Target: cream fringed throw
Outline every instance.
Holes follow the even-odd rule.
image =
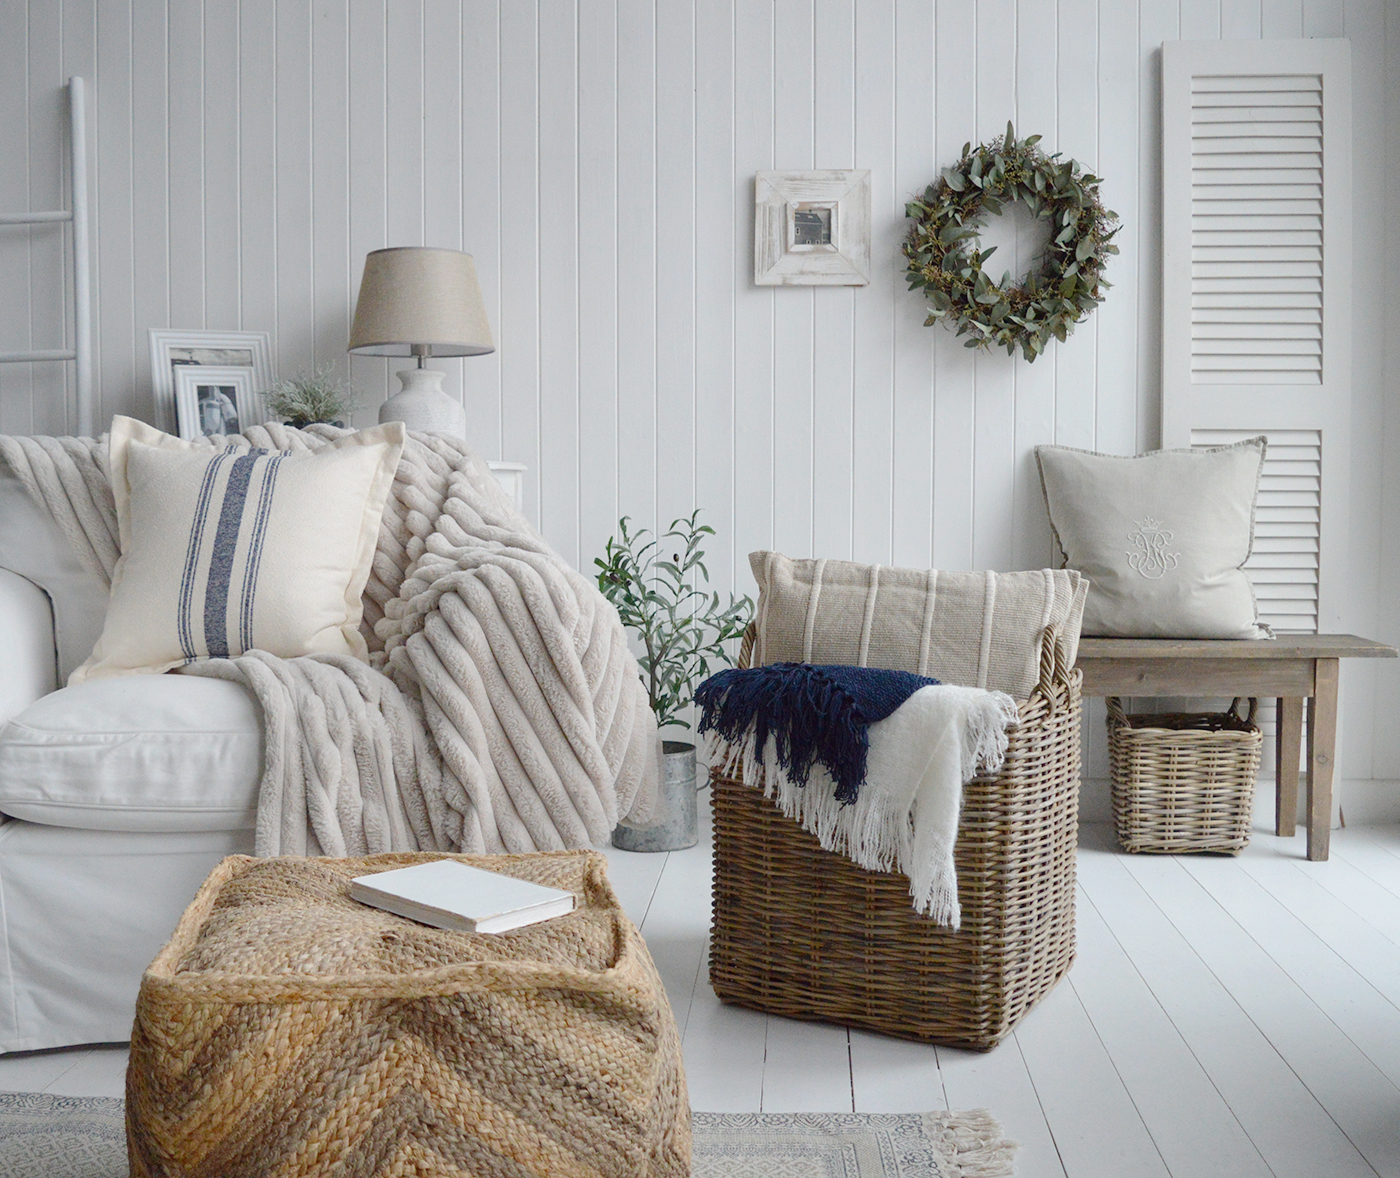
[[[369,666],[349,656],[309,656],[287,660],[261,653],[195,664],[184,671],[243,681],[261,703],[267,744],[255,842],[259,854],[352,855],[411,849],[518,852],[602,843],[621,816],[644,822],[656,797],[656,726],[617,615],[591,582],[562,561],[514,508],[490,473],[465,444],[441,436],[412,434],[404,451],[381,526],[360,627],[370,650]],[[104,439],[0,437],[0,455],[73,543],[82,562],[110,584],[118,553],[118,530]],[[304,431],[269,423],[226,443],[280,450],[318,449],[345,432],[321,425]]]
[[[751,730],[747,739],[731,743],[710,739],[710,762],[748,782],[762,782],[765,796],[817,838],[823,849],[843,855],[870,871],[897,871],[909,877],[913,909],[956,931],[961,923],[954,855],[963,785],[979,774],[999,772],[1009,744],[1007,728],[1018,720],[1016,701],[1004,693],[943,684],[920,688],[884,719],[868,724],[869,751],[865,778],[853,803],[842,805],[829,770],[819,761],[812,764],[806,785],[797,785],[778,762],[777,742],[770,737],[759,750]]]

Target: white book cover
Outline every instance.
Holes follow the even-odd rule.
[[[575,894],[448,859],[442,859],[351,879],[350,894],[356,900],[434,927],[477,933],[501,932],[571,912],[575,906]]]

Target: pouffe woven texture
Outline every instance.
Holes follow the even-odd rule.
[[[493,936],[429,928],[349,899],[350,878],[446,856],[426,853],[387,854],[355,859],[229,857],[215,869],[146,973],[139,993],[127,1079],[126,1113],[132,1178],[308,1178],[407,1175],[536,1176],[682,1176],[690,1173],[690,1116],[675,1021],[645,944],[617,902],[598,852],[573,851],[452,858],[576,893],[582,898],[572,914]]]

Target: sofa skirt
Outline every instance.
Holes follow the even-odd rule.
[[[143,973],[173,932],[184,910],[214,867],[227,855],[252,852],[254,832],[143,833],[78,830],[7,819],[0,826],[0,1052],[30,1051],[82,1044],[127,1042],[130,1038],[138,992]]]

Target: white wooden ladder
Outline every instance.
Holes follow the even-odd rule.
[[[13,225],[39,226],[72,222],[72,236],[74,323],[73,347],[69,349],[49,349],[0,353],[0,363],[18,363],[42,361],[75,361],[76,434],[90,437],[93,429],[93,390],[92,386],[90,272],[87,197],[87,171],[85,99],[84,79],[74,76],[69,82],[70,146],[71,157],[69,209],[9,214],[0,213],[0,226]]]

